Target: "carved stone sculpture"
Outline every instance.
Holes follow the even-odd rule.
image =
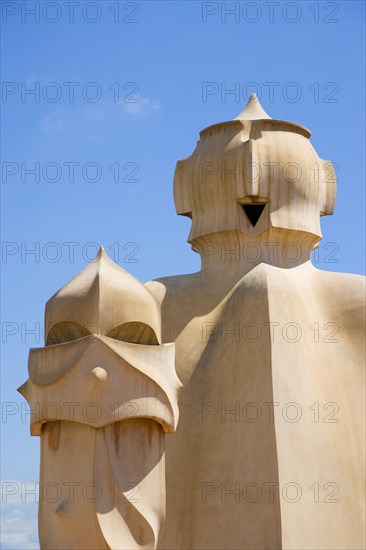
[[[31,350],[29,358],[29,380],[19,389],[29,402],[32,411],[31,434],[41,436],[41,464],[39,526],[41,548],[63,549],[156,548],[165,513],[164,433],[175,431],[178,417],[177,394],[180,384],[174,370],[174,344],[161,344],[161,326],[159,309],[155,300],[144,286],[109,259],[102,249],[96,260],[51,298],[46,306],[46,348]]]
[[[193,219],[189,241],[203,262],[199,273],[158,279],[142,286],[103,254],[50,300],[46,307],[47,347],[30,351],[30,379],[20,390],[36,411],[30,425],[33,434],[42,436],[41,485],[72,480],[83,485],[98,483],[103,496],[93,504],[80,499],[40,504],[40,536],[42,548],[68,548],[246,549],[364,549],[364,414],[365,410],[364,343],[364,279],[360,276],[320,271],[311,264],[310,255],[321,239],[320,216],[333,214],[337,179],[331,162],[320,159],[310,142],[310,131],[298,124],[269,118],[253,95],[243,112],[233,121],[216,124],[203,130],[194,153],[177,164],[173,191],[177,212]],[[94,402],[101,414],[97,421],[85,417],[80,406],[68,419],[64,401]],[[176,433],[164,439],[164,433],[176,429],[178,379],[184,384],[179,395],[179,423]],[[138,488],[138,504],[129,499],[124,487]],[[56,403],[57,419],[44,413],[50,403]],[[166,459],[166,513],[164,473],[164,440]],[[115,485],[118,499],[108,490]]]

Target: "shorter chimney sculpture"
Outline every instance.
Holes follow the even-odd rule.
[[[31,350],[29,358],[29,379],[19,390],[28,401],[31,409],[31,434],[41,436],[41,477],[40,481],[39,534],[41,548],[58,549],[116,549],[155,548],[165,515],[165,471],[164,442],[165,434],[175,431],[178,419],[177,394],[180,384],[174,370],[174,344],[161,344],[161,325],[159,308],[155,300],[142,284],[110,260],[102,248],[95,261],[51,298],[46,307],[46,347]]]

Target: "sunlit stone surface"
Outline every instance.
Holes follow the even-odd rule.
[[[46,347],[30,351],[28,381],[19,389],[32,407],[31,434],[41,436],[41,492],[39,522],[41,547],[57,549],[227,549],[348,550],[364,549],[364,432],[365,392],[364,365],[364,277],[320,271],[311,264],[310,255],[321,239],[320,216],[333,214],[337,184],[332,163],[320,158],[310,143],[310,131],[295,123],[271,119],[253,94],[244,110],[232,121],[216,124],[202,131],[194,153],[177,164],[173,189],[177,213],[193,219],[189,241],[203,261],[200,273],[164,278],[142,285],[101,252],[93,263],[49,300],[46,309]]]

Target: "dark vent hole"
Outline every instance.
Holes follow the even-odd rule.
[[[252,226],[255,227],[265,207],[265,204],[244,204],[246,205],[242,205],[245,213],[248,218],[249,219]]]

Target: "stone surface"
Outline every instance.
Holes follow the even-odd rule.
[[[111,262],[102,250],[96,261],[50,299],[46,309],[46,348],[30,351],[28,382],[19,389],[32,406],[31,433],[41,436],[41,489],[75,481],[75,499],[63,490],[60,498],[40,500],[40,539],[42,548],[73,548],[195,550],[221,549],[358,550],[365,548],[364,519],[365,515],[364,474],[365,468],[364,277],[320,271],[310,263],[310,254],[322,238],[319,217],[333,213],[337,185],[332,163],[319,158],[310,141],[310,131],[298,124],[270,119],[253,94],[245,109],[232,121],[216,124],[202,131],[194,153],[176,165],[174,192],[177,213],[193,219],[189,242],[201,258],[201,270],[194,274],[163,278],[143,285]],[[97,500],[82,492],[95,486],[102,492]],[[66,402],[75,400],[79,403],[70,419]]]
[[[161,304],[163,341],[176,343],[176,371],[184,386],[179,399],[180,421],[176,435],[167,439],[167,518],[160,549],[173,549],[360,549],[366,547],[364,527],[365,503],[363,482],[365,469],[364,280],[361,276],[320,271],[310,263],[310,254],[321,239],[319,216],[333,213],[337,185],[332,164],[319,158],[309,140],[310,132],[300,125],[269,119],[254,96],[236,120],[205,128],[193,154],[177,164],[174,190],[177,212],[193,218],[189,241],[202,258],[200,273],[165,278],[146,284]],[[265,205],[255,227],[241,205]]]
[[[102,249],[96,260],[51,298],[46,306],[46,347],[29,351],[29,379],[19,390],[27,399],[31,409],[31,434],[41,436],[41,463],[39,521],[39,536],[41,549],[61,549],[156,548],[165,515],[165,475],[164,434],[174,432],[178,419],[177,393],[181,385],[175,373],[174,362],[174,344],[161,344],[160,309],[155,299],[143,285],[109,259]]]

